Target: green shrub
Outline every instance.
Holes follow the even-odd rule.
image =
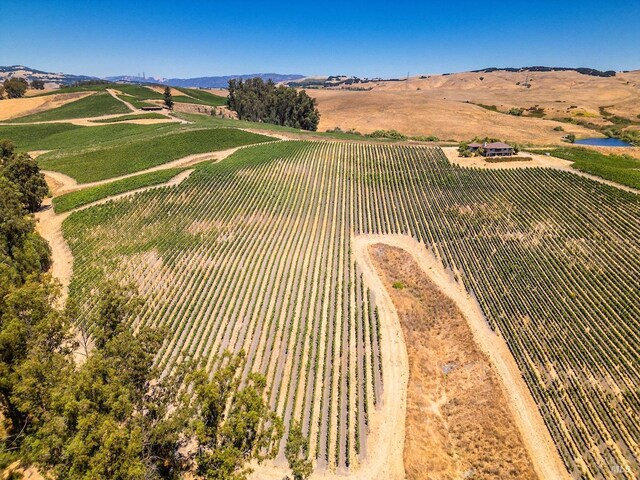
[[[407,138],[406,136],[395,130],[377,130],[368,135],[368,136],[372,138],[384,138],[396,140],[406,140]]]

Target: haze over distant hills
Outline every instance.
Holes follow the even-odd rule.
[[[230,79],[245,79],[259,77],[266,81],[270,79],[277,83],[301,79],[305,75],[295,74],[261,73],[244,74],[225,76],[212,76],[193,78],[171,78],[131,76],[123,75],[106,77],[105,80],[116,82],[141,83],[155,83],[178,87],[219,88],[226,88]],[[11,66],[0,66],[0,82],[6,78],[17,77],[25,78],[29,81],[36,79],[43,80],[50,87],[73,84],[82,81],[99,79],[99,77],[61,73],[52,73],[35,69],[22,65],[15,65]]]
[[[304,87],[323,86],[337,86],[343,84],[377,82],[384,79],[379,78],[365,79],[349,76],[308,77],[301,74],[258,73],[221,76],[211,76],[188,78],[170,78],[147,76],[125,75],[110,76],[102,78],[94,76],[47,72],[22,65],[15,65],[11,66],[0,66],[0,81],[12,77],[22,77],[30,81],[37,79],[43,80],[52,87],[72,84],[81,81],[96,79],[102,79],[116,82],[139,83],[154,83],[178,87],[213,88],[226,88],[230,79],[245,79],[259,77],[266,81],[270,79],[276,83],[287,82],[294,86]],[[616,75],[615,71],[601,71],[589,68],[555,67],[534,66],[534,67],[505,68],[495,67],[472,71],[488,73],[496,71],[515,72],[535,72],[574,71],[588,76],[611,77]],[[403,77],[395,80],[404,80]]]
[[[226,88],[230,79],[245,79],[259,77],[266,81],[269,79],[277,83],[301,79],[305,75],[295,74],[256,73],[254,74],[247,74],[224,76],[214,76],[191,78],[171,78],[171,79],[151,77],[129,76],[113,76],[104,78],[107,80],[116,82],[121,81],[136,83],[157,83],[170,86],[181,87],[212,88]]]

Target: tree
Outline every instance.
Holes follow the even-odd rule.
[[[1,162],[5,159],[10,157],[14,152],[15,147],[13,143],[11,141],[7,140],[0,140],[0,162]]]
[[[136,333],[124,323],[135,313],[136,295],[131,286],[123,287],[110,283],[100,292],[95,292],[99,299],[97,317],[93,320],[100,326],[95,348],[89,353],[86,362],[67,372],[66,378],[53,384],[49,390],[50,401],[42,427],[33,432],[23,448],[23,457],[58,478],[77,479],[179,479],[188,468],[188,457],[182,450],[186,444],[187,411],[180,392],[185,378],[184,369],[162,378],[155,364],[155,357],[165,337],[163,331],[142,327]]]
[[[45,196],[49,190],[43,174],[41,173],[37,164],[27,153],[17,154],[12,153],[8,156],[4,156],[0,157],[0,169],[5,177],[16,185],[20,192],[22,202],[26,210],[32,213],[39,209]],[[6,145],[0,145],[0,153],[4,155],[5,153],[14,151],[12,148],[8,149]]]
[[[229,80],[227,104],[229,108],[237,113],[239,119],[276,124],[304,130],[317,130],[320,116],[317,107],[316,100],[310,97],[304,91],[298,92],[294,87],[276,86],[274,82],[270,80],[265,83],[261,78],[257,77],[245,81],[241,80]]]
[[[4,99],[5,90],[3,85],[0,85],[0,100]]]
[[[174,103],[172,98],[171,89],[169,86],[166,86],[164,90],[164,102],[165,106],[170,110],[174,109],[173,108]]]
[[[459,145],[458,150],[459,156],[464,157],[468,157],[472,155],[472,153],[470,150],[467,142],[461,142]]]
[[[32,89],[39,90],[44,90],[45,86],[44,81],[39,79],[34,79],[33,81],[32,79],[30,86]]]
[[[293,476],[293,480],[307,480],[311,475],[313,471],[312,462],[308,459],[309,453],[309,443],[307,438],[303,434],[299,422],[294,422],[290,430],[285,448],[285,456],[287,460]]]
[[[5,80],[3,85],[6,92],[8,98],[19,98],[23,97],[28,87],[27,81],[23,78],[12,78]]]
[[[563,138],[569,143],[575,143],[576,137],[574,134],[568,134]]]
[[[241,374],[245,366],[244,354],[234,356],[226,351],[218,360],[219,367],[210,379],[208,373],[202,369],[195,372],[191,377],[195,399],[194,417],[192,427],[197,445],[197,452],[195,456],[197,474],[209,480],[245,480],[252,471],[247,465],[253,459],[259,463],[268,458],[275,458],[282,435],[282,422],[268,407],[265,401],[266,379],[257,373],[250,373],[245,382],[241,383]]]

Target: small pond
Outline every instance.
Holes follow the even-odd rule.
[[[585,145],[599,146],[610,147],[629,147],[633,145],[617,138],[586,138],[584,139],[579,139],[575,140],[574,144]]]

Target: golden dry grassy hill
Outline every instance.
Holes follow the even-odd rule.
[[[468,72],[448,75],[435,75],[425,78],[413,77],[409,81],[369,83],[361,86],[374,87],[369,91],[358,91],[343,89],[307,90],[317,100],[321,114],[320,131],[339,127],[344,130],[353,128],[363,133],[369,133],[378,129],[394,129],[408,135],[435,135],[442,139],[465,140],[477,135],[495,137],[524,143],[541,144],[559,144],[564,135],[572,133],[579,137],[596,136],[593,130],[577,125],[555,122],[551,118],[570,117],[600,125],[607,124],[599,107],[605,107],[606,112],[637,121],[640,113],[640,71],[619,73],[614,77],[598,77],[581,74],[574,71],[550,72],[513,72],[497,71],[489,73]],[[507,115],[510,108],[528,109],[532,107],[544,108],[544,118]],[[491,111],[478,105],[495,106],[500,112]],[[565,132],[553,130],[559,126],[563,128]],[[531,87],[523,86],[528,81]]]

